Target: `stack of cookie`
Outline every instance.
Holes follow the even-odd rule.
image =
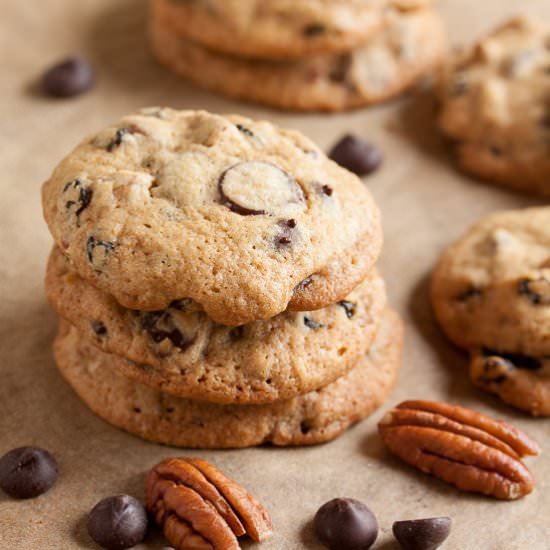
[[[218,116],[203,112],[153,108],[127,117],[83,142],[61,162],[43,188],[44,215],[55,241],[47,271],[46,286],[48,298],[63,319],[54,349],[59,370],[85,402],[102,418],[142,437],[167,444],[190,447],[241,447],[270,442],[280,445],[316,443],[334,438],[351,424],[372,412],[386,398],[398,372],[402,325],[396,315],[387,309],[384,283],[374,266],[382,244],[379,212],[364,184],[355,176],[332,162],[310,141],[298,133],[238,116]]]
[[[439,64],[445,54],[445,35],[441,22],[428,0],[357,0],[345,2],[338,0],[243,0],[234,3],[223,0],[199,0],[192,2],[177,0],[152,0],[150,33],[153,51],[160,62],[198,85],[235,97],[285,109],[338,111],[381,102],[402,93],[428,74]]]

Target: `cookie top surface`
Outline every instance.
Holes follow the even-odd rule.
[[[423,9],[409,11],[389,10],[384,13],[384,25],[364,44],[352,51],[344,54],[317,55],[306,59],[274,62],[244,59],[213,52],[197,43],[181,37],[162,14],[155,14],[150,31],[152,46],[157,58],[171,69],[199,85],[228,95],[285,109],[338,111],[384,101],[402,92],[428,73],[441,61],[445,52],[446,39],[441,20],[432,10]]]
[[[378,274],[373,273],[343,301],[323,309],[311,312],[285,312],[271,319],[234,327],[217,324],[189,303],[182,301],[165,310],[152,312],[130,310],[121,306],[109,295],[97,289],[67,269],[67,263],[59,252],[54,251],[49,263],[46,281],[46,293],[55,309],[98,347],[133,361],[121,363],[126,375],[162,391],[179,396],[221,403],[265,403],[292,397],[328,384],[352,368],[372,344],[386,301],[384,283]]]
[[[364,239],[369,244],[367,252],[373,264],[382,245],[379,213],[368,190],[357,177],[332,162],[309,140],[298,133],[234,115],[220,116],[202,112],[153,108],[125,117],[113,126],[87,138],[59,164],[43,187],[44,215],[55,240],[78,273],[131,309],[162,310],[175,300],[189,298],[200,304],[213,320],[232,326],[271,317],[286,309],[298,284],[326,267],[338,255]]]
[[[349,373],[322,389],[288,400],[266,405],[220,405],[175,397],[142,385],[123,376],[116,363],[125,360],[103,353],[67,322],[62,322],[54,349],[59,370],[87,405],[98,415],[113,424],[143,438],[173,446],[204,448],[246,447],[270,442],[276,445],[300,445],[322,443],[339,435],[351,424],[372,413],[387,398],[399,371],[402,336],[402,326],[397,314],[387,310],[381,317],[376,339],[368,354]]]
[[[550,416],[550,361],[549,357],[538,358],[517,354],[500,354],[491,350],[486,349],[472,353],[470,368],[470,377],[475,384],[485,390],[496,395],[505,402],[535,416]]]
[[[471,50],[459,56],[444,73],[441,85],[441,111],[439,117],[439,125],[443,132],[455,141],[459,163],[466,169],[487,178],[521,189],[530,189],[544,193],[550,193],[550,159],[548,152],[550,137],[550,117],[548,106],[550,95],[550,80],[548,73],[550,62],[550,27],[524,18],[516,18],[498,28],[478,42]]]
[[[182,36],[213,50],[243,57],[271,59],[303,57],[323,53],[333,53],[349,51],[363,42],[381,25],[385,9],[393,5],[401,9],[413,9],[427,2],[420,0],[326,0],[206,0],[192,2],[177,0],[153,0],[153,9],[169,19],[174,29]]]
[[[458,345],[465,348],[487,348],[496,352],[509,352],[537,356],[550,355],[550,208],[531,208],[521,210],[500,212],[487,216],[477,223],[443,253],[434,271],[432,279],[432,301],[436,315],[447,335]]]

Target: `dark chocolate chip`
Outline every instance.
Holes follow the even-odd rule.
[[[464,302],[476,297],[481,296],[482,292],[478,289],[473,287],[460,294],[455,298],[457,301]]]
[[[46,492],[54,485],[58,477],[58,466],[54,457],[46,450],[34,447],[21,447],[8,452],[0,459],[0,487],[8,494],[14,498],[21,499],[33,498]]]
[[[69,209],[78,204],[78,206],[75,211],[77,219],[83,211],[88,207],[92,199],[93,191],[82,183],[80,179],[76,179],[66,183],[63,190],[64,194],[70,190],[78,190],[78,194],[75,200],[68,200],[66,203],[66,208]]]
[[[310,423],[306,421],[302,421],[300,424],[300,429],[301,433],[305,435],[309,433],[311,431],[311,427]]]
[[[333,194],[333,189],[331,186],[324,184],[326,185],[322,185],[321,189],[324,195],[325,194],[327,196],[332,196]]]
[[[106,326],[100,321],[94,320],[90,322],[90,324],[92,329],[95,333],[95,334],[99,336],[103,336],[107,334],[107,330]]]
[[[183,351],[187,349],[193,343],[194,339],[186,337],[174,324],[171,315],[165,311],[158,311],[154,312],[142,312],[140,315],[142,328],[147,331],[152,340],[156,343],[160,343],[167,339],[176,347]]]
[[[393,524],[393,534],[404,550],[436,550],[448,538],[451,528],[451,519],[448,517],[440,517],[436,518],[432,518],[413,520],[398,521]]]
[[[365,504],[354,499],[348,498],[336,498],[323,505],[317,512],[314,519],[314,530],[321,542],[331,550],[366,550],[372,546],[378,536],[378,523],[374,515]]]
[[[92,67],[85,59],[77,57],[71,57],[53,66],[43,75],[41,84],[44,94],[54,97],[72,97],[87,91],[92,88],[95,82],[95,75]]]
[[[378,148],[366,141],[352,134],[348,134],[341,139],[332,149],[329,153],[329,157],[338,164],[360,176],[368,175],[378,169],[382,162],[382,154]]]
[[[111,242],[97,239],[93,236],[88,236],[86,247],[88,260],[94,266],[97,262],[94,261],[95,252],[96,248],[103,248],[103,262],[109,254],[114,250],[115,244]]]
[[[303,29],[303,35],[309,37],[315,37],[324,34],[327,30],[325,25],[318,23],[312,23],[307,25]]]
[[[116,495],[102,500],[93,508],[89,515],[87,526],[89,535],[99,545],[109,550],[123,550],[133,547],[144,540],[147,529],[147,514],[143,505],[136,499],[128,495]]]
[[[254,137],[254,135],[252,131],[246,127],[240,124],[236,124],[237,129],[242,133],[247,136],[250,137]]]
[[[354,316],[356,308],[356,304],[352,302],[348,301],[342,301],[338,302],[339,307],[340,306],[345,310],[346,316],[350,319]]]
[[[304,324],[309,328],[315,330],[322,328],[323,326],[322,324],[317,322],[313,320],[307,316],[304,316],[303,321],[304,319]]]
[[[520,295],[524,296],[536,305],[550,305],[550,281],[543,277],[538,278],[540,279],[521,279],[518,284],[518,291]]]
[[[482,352],[485,357],[489,357],[494,356],[502,359],[508,362],[510,366],[521,369],[535,371],[542,368],[542,364],[540,360],[520,353],[504,352],[487,348],[483,348]]]
[[[275,243],[277,247],[286,247],[294,243],[297,236],[296,228],[297,224],[296,219],[280,220],[277,224],[281,227],[282,231],[276,235],[275,239]]]

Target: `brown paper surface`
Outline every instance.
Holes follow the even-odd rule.
[[[374,141],[385,151],[384,168],[366,181],[383,209],[386,245],[380,267],[387,280],[390,300],[406,322],[406,342],[401,376],[395,391],[381,410],[331,444],[311,448],[289,449],[264,448],[224,452],[188,452],[209,459],[247,487],[270,509],[276,528],[275,537],[261,547],[267,550],[317,549],[309,523],[317,508],[331,497],[348,496],[364,500],[377,515],[381,529],[375,548],[393,550],[391,525],[397,519],[450,515],[455,523],[446,549],[518,549],[541,550],[550,549],[550,420],[528,418],[473,388],[466,377],[466,358],[445,340],[433,322],[428,297],[428,274],[441,249],[480,216],[498,209],[541,204],[541,200],[481,184],[455,171],[433,127],[431,98],[422,95],[376,108],[338,115],[304,115],[277,112],[236,102],[193,88],[155,64],[148,51],[145,35],[146,7],[142,0],[3,0],[0,27],[0,403],[0,454],[20,445],[42,445],[58,457],[61,473],[58,483],[48,494],[30,501],[15,501],[0,493],[0,549],[29,550],[95,548],[85,532],[85,515],[100,498],[125,491],[142,498],[143,473],[155,462],[180,451],[139,440],[104,423],[88,411],[54,369],[51,348],[57,322],[43,295],[43,274],[51,240],[41,216],[40,187],[55,165],[83,136],[140,107],[150,105],[168,105],[180,108],[203,108],[218,112],[238,112],[297,128],[326,148],[346,131],[353,131]],[[464,404],[513,422],[541,441],[543,456],[528,461],[538,482],[536,492],[519,502],[502,502],[462,493],[389,457],[374,428],[383,411],[404,399],[413,397],[445,400]],[[465,43],[521,8],[550,20],[550,3],[546,0],[440,0],[438,7],[446,20],[453,43]],[[32,84],[43,69],[66,54],[87,54],[98,70],[98,85],[90,94],[71,100],[52,101],[38,96]],[[162,537],[154,532],[139,549],[160,549]]]

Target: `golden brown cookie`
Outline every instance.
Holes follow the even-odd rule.
[[[301,134],[235,115],[219,116],[204,112],[150,109],[126,117],[108,129],[86,139],[61,162],[43,188],[44,215],[57,244],[71,261],[76,272],[128,308],[153,311],[166,308],[174,301],[193,299],[218,323],[237,325],[274,316],[288,308],[297,308],[292,299],[297,292],[300,309],[312,309],[334,303],[364,278],[376,260],[382,243],[379,213],[368,190],[358,178],[327,159],[323,152]],[[345,274],[336,280],[322,281],[331,272]],[[359,254],[362,261],[352,263]]]
[[[550,79],[547,72],[550,62],[550,25],[516,17],[484,37],[469,51],[459,56],[445,72],[441,83],[439,125],[443,133],[453,141],[459,165],[466,171],[491,181],[521,190],[550,195],[550,157],[548,153],[550,138],[550,116],[548,108],[550,93]]]
[[[383,316],[377,338],[368,355],[349,373],[323,389],[285,401],[267,405],[217,405],[169,396],[132,381],[121,375],[116,363],[124,360],[101,352],[66,322],[62,322],[54,348],[58,367],[64,377],[83,400],[96,414],[114,425],[146,439],[173,446],[204,448],[246,447],[270,442],[276,445],[305,445],[325,442],[338,436],[352,424],[366,417],[382,404],[393,386],[399,369],[403,326],[395,313],[387,311]]]
[[[72,272],[62,254],[55,248],[49,263],[46,280],[46,292],[54,308],[96,346],[109,353],[125,357],[131,361],[119,363],[127,376],[164,392],[184,397],[220,403],[265,403],[289,398],[326,385],[352,368],[366,352],[375,337],[379,319],[386,305],[385,287],[382,278],[375,272],[342,301],[320,310],[304,313],[286,312],[266,321],[258,321],[235,328],[214,323],[204,312],[195,310],[192,303],[179,302],[162,311],[148,312],[125,309],[111,296],[97,289]]]
[[[382,102],[402,93],[431,72],[444,56],[446,40],[441,21],[430,8],[410,11],[390,10],[385,14],[383,27],[370,38],[368,42],[345,54],[331,54],[289,61],[248,60],[218,53],[180,36],[173,26],[173,21],[163,18],[163,14],[154,13],[150,31],[152,47],[159,61],[196,84],[233,97],[249,100],[284,109],[338,111]]]

